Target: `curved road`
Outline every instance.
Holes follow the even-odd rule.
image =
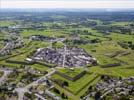
[[[42,80],[46,80],[47,78],[48,77],[52,75],[54,73],[55,73],[56,70],[53,68],[52,67],[52,71],[47,74],[44,76],[43,76],[37,80],[33,82],[25,87],[16,88],[14,91],[16,91],[18,94],[18,100],[23,100],[23,97],[25,92],[29,92],[29,90],[28,89],[32,86],[40,84],[38,82]],[[36,94],[35,94],[37,97],[43,100],[44,100],[46,99],[42,97]]]

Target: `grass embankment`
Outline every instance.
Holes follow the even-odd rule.
[[[80,91],[80,90],[84,89],[82,88],[84,87],[90,83],[92,81],[94,81],[92,80],[96,77],[97,78],[95,74],[87,74],[89,73],[86,74],[82,77],[74,82],[73,82],[62,77],[56,74],[53,75],[52,78],[61,80],[66,81],[70,84],[69,85],[68,87],[65,87],[71,92],[74,94],[78,94]]]

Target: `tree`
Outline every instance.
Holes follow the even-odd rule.
[[[65,86],[69,86],[68,82],[66,81],[64,81],[63,84]]]
[[[65,94],[63,92],[61,96],[63,98],[65,98]]]
[[[119,80],[122,80],[122,77],[120,75]]]
[[[101,94],[101,92],[99,91],[97,92],[96,92],[94,100],[95,99],[96,100],[100,100]]]
[[[122,95],[121,94],[120,100],[130,100],[128,96]]]
[[[104,79],[105,77],[105,75],[101,75],[101,79]]]
[[[88,89],[88,90],[92,90],[93,87],[91,85]]]
[[[132,41],[128,41],[128,44],[132,45]]]
[[[98,38],[91,40],[91,43],[100,43],[102,41]]]
[[[54,88],[54,92],[57,92],[55,93],[60,94],[60,91],[58,89]]]

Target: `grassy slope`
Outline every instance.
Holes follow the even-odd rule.
[[[94,74],[87,74],[83,76],[83,77],[78,80],[74,82],[68,80],[56,74],[55,73],[52,77],[52,78],[59,79],[66,81],[69,83],[69,87],[66,87],[75,94],[89,82],[95,77],[97,76]]]

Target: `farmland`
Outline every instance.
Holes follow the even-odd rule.
[[[71,13],[67,12],[62,12],[58,13],[54,12],[45,12],[38,15],[33,12],[29,12],[29,16],[25,16],[28,14],[26,12],[18,13],[18,15],[5,12],[2,12],[0,18],[0,79],[9,69],[8,77],[4,81],[7,85],[6,87],[0,80],[0,97],[9,98],[9,92],[13,98],[19,98],[19,94],[18,90],[24,89],[31,92],[30,97],[35,99],[37,98],[35,94],[41,91],[41,95],[48,99],[54,99],[55,96],[50,96],[51,93],[62,100],[79,100],[80,98],[83,100],[91,93],[95,91],[96,93],[97,86],[95,85],[107,80],[105,79],[115,82],[123,82],[134,76],[134,20],[133,16],[131,16],[134,12],[124,12],[125,16],[119,17],[119,18],[115,16],[121,16],[122,12],[117,13],[113,12],[98,13],[86,12],[80,12],[82,13],[75,12]],[[41,86],[45,84],[45,88],[38,89],[33,87],[35,85],[34,81],[38,82],[37,86]],[[113,95],[107,94],[104,98],[112,98]],[[127,94],[125,95],[129,97],[134,98],[133,96]],[[94,99],[94,96],[90,96],[89,98]],[[1,87],[3,86],[6,88],[5,90]],[[16,93],[12,93],[11,91],[16,91]],[[24,95],[27,99],[29,96]],[[81,66],[73,66],[75,65],[83,65]],[[43,92],[50,90],[49,92]],[[105,91],[99,91],[103,93]],[[10,91],[9,87],[12,88]],[[53,87],[52,89],[49,87]],[[57,54],[54,53],[57,52]],[[15,77],[15,79],[12,78]]]

